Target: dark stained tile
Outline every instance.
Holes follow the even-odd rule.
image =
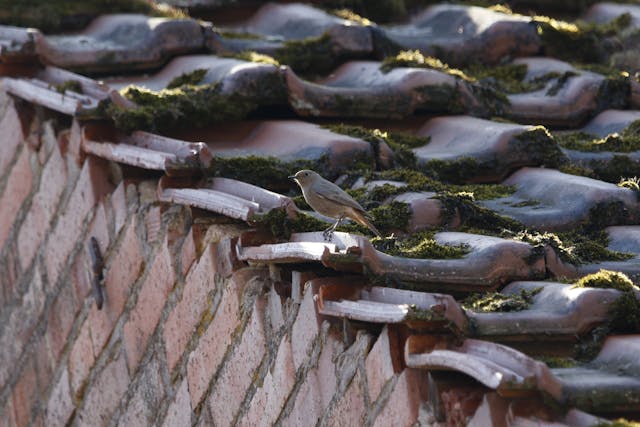
[[[165,177],[160,180],[158,187],[159,200],[166,202],[184,204],[204,209],[233,218],[249,221],[254,220],[256,216],[265,214],[274,209],[284,209],[290,216],[296,209],[292,201],[287,197],[244,182],[225,178],[212,178],[200,186],[196,186],[192,182],[179,180],[172,180]]]
[[[588,219],[592,209],[616,206],[617,215],[601,219],[611,225],[617,225],[636,218],[638,205],[635,193],[631,190],[590,178],[566,174],[552,169],[526,167],[519,170],[505,180],[503,184],[516,186],[516,192],[508,197],[480,202],[485,206],[502,214],[513,217],[528,226],[544,230],[566,230]]]
[[[384,27],[384,33],[390,40],[406,49],[419,49],[426,55],[439,56],[451,65],[458,66],[476,61],[491,64],[495,64],[507,57],[534,55],[540,50],[541,42],[529,17],[511,15],[480,7],[445,4],[436,4],[413,17],[408,24]]]
[[[541,129],[534,131],[535,127],[523,125],[497,122],[466,116],[445,116],[429,120],[418,132],[418,136],[427,136],[431,139],[427,145],[413,149],[422,167],[429,171],[430,161],[460,161],[472,158],[477,171],[469,176],[469,180],[476,182],[499,182],[510,172],[523,166],[536,166],[544,163],[545,159],[559,153],[554,141],[548,133]]]
[[[204,47],[204,36],[200,24],[194,19],[181,19],[153,18],[142,15],[104,15],[96,19],[81,33],[73,35],[47,35],[37,48],[42,62],[73,70],[92,71],[117,71],[125,67],[129,69],[149,69],[161,65],[173,55],[198,51]]]
[[[461,88],[467,87],[455,77],[433,69],[415,68],[396,68],[386,73],[380,70],[381,62],[371,61],[351,61],[336,69],[329,77],[318,83],[314,83],[301,79],[292,70],[287,70],[286,77],[290,105],[297,113],[304,116],[337,117],[399,118],[411,115],[418,109],[435,112],[446,113],[460,112],[459,98],[472,99],[473,95]],[[477,104],[476,99],[466,103]]]
[[[563,403],[588,412],[604,412],[608,414],[627,413],[640,410],[640,380],[637,353],[640,343],[640,337],[636,335],[609,336],[597,357],[591,362],[584,366],[569,368],[560,368],[552,369],[553,375],[559,380],[561,387],[561,399]]]
[[[576,69],[572,65],[556,59],[541,57],[515,59],[514,64],[527,64],[528,70],[524,81],[529,81],[556,72],[556,77],[550,79],[544,88],[533,92],[508,95],[510,105],[506,109],[506,116],[518,122],[555,126],[574,127],[582,123],[602,110],[609,108],[625,108],[629,102],[627,93],[608,93],[609,84],[605,76],[589,71]]]

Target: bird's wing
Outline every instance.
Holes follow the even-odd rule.
[[[316,192],[317,196],[334,202],[343,205],[351,207],[359,211],[366,212],[363,207],[343,190],[335,185],[323,185],[316,188]]]

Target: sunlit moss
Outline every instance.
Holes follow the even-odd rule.
[[[349,9],[344,8],[340,9],[333,9],[328,12],[341,18],[355,22],[365,26],[373,25],[372,21],[366,18],[361,16]]]
[[[468,246],[464,244],[454,245],[447,245],[439,244],[434,238],[434,232],[426,231],[422,231],[401,239],[395,237],[379,238],[372,239],[372,243],[378,249],[390,255],[411,258],[436,259],[455,259],[464,257],[470,250]]]
[[[556,141],[562,146],[569,149],[582,151],[599,152],[609,151],[614,152],[632,152],[640,150],[640,120],[636,120],[619,133],[612,133],[602,138],[583,132],[559,133],[555,135]]]
[[[385,57],[379,69],[384,72],[389,72],[395,68],[402,67],[424,68],[437,70],[450,75],[455,76],[468,81],[474,81],[474,79],[468,76],[461,70],[450,67],[437,58],[429,56],[425,56],[418,50],[408,50],[399,52],[396,56]]]
[[[228,57],[246,61],[250,62],[268,64],[276,66],[280,66],[280,63],[274,58],[268,55],[260,53],[253,51],[244,51],[239,53],[229,54],[225,54],[221,57]]]
[[[601,269],[596,273],[587,275],[579,279],[572,287],[584,287],[599,288],[616,289],[622,291],[640,291],[640,288],[634,285],[627,275],[621,272]]]
[[[466,309],[477,312],[506,312],[521,311],[529,308],[533,301],[533,297],[539,293],[544,288],[540,287],[529,291],[524,289],[515,294],[504,294],[496,292],[482,293],[473,294],[468,297],[462,302],[462,306]]]
[[[207,73],[209,69],[197,69],[192,71],[184,73],[176,77],[170,81],[166,87],[167,89],[171,89],[179,87],[183,85],[196,85],[200,83]]]
[[[45,33],[54,33],[64,31],[82,30],[93,19],[103,14],[124,13],[136,13],[174,18],[183,18],[187,16],[182,10],[165,5],[161,5],[145,0],[90,0],[84,1],[68,0],[29,1],[0,0],[0,22],[4,25],[38,28]]]
[[[128,133],[134,130],[163,131],[171,129],[191,127],[201,127],[217,122],[242,119],[257,106],[253,100],[236,94],[222,94],[218,84],[194,86],[185,85],[172,89],[164,89],[160,91],[152,91],[141,87],[129,86],[122,91],[123,95],[137,105],[133,108],[124,108],[112,104],[107,107],[107,113],[114,121],[117,128]]]
[[[72,91],[80,94],[84,94],[82,86],[80,82],[76,80],[68,80],[62,83],[54,85],[55,90],[63,95],[67,91]]]

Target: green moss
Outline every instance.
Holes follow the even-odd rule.
[[[463,301],[462,305],[465,309],[477,312],[506,312],[521,311],[529,308],[533,301],[533,297],[541,291],[542,287],[529,290],[521,290],[519,294],[504,294],[495,292],[476,294],[472,294]]]
[[[525,200],[527,201],[509,203],[509,206],[514,207],[531,207],[540,205],[540,201],[536,200]]]
[[[468,193],[472,194],[475,200],[487,200],[511,195],[515,191],[515,187],[496,184],[474,185],[458,185],[446,184],[427,175],[423,172],[405,168],[388,170],[374,174],[373,178],[406,182],[407,186],[402,188],[390,189],[387,197],[392,195],[410,191],[427,191],[457,193]]]
[[[623,418],[620,418],[615,420],[609,421],[603,421],[596,424],[592,427],[640,427],[640,423],[635,421],[631,421]]]
[[[261,35],[245,32],[240,33],[231,31],[223,31],[217,30],[216,32],[220,35],[225,38],[233,39],[254,40],[258,40],[263,38]]]
[[[260,53],[253,51],[243,51],[239,53],[227,54],[220,55],[223,57],[233,58],[250,62],[258,63],[267,64],[273,65],[277,67],[281,64],[274,58],[268,55]]]
[[[390,255],[408,258],[435,259],[456,259],[464,257],[470,251],[468,246],[464,244],[456,245],[443,245],[438,243],[434,238],[434,232],[430,231],[422,231],[411,235],[401,239],[395,237],[377,238],[372,239],[371,242],[377,249]]]
[[[462,229],[469,228],[476,230],[484,230],[486,235],[487,232],[496,234],[504,232],[504,230],[521,230],[525,228],[523,224],[513,219],[502,216],[491,210],[483,207],[476,204],[470,193],[456,193],[444,192],[436,195],[435,198],[439,199],[443,205],[444,216],[446,223],[450,223],[456,216],[460,221],[460,226]]]
[[[410,205],[406,203],[393,201],[393,202],[372,209],[370,213],[374,219],[373,221],[377,228],[384,231],[393,230],[406,230],[412,214]]]
[[[380,148],[380,144],[384,142],[394,151],[394,165],[397,167],[415,167],[416,163],[416,159],[415,155],[410,149],[423,146],[430,142],[430,137],[421,137],[397,132],[383,131],[376,129],[370,129],[359,126],[340,124],[334,125],[324,125],[323,127],[333,132],[346,135],[365,140],[371,144],[377,159]]]
[[[570,368],[575,367],[579,365],[578,361],[572,358],[568,357],[560,357],[542,356],[536,358],[546,364],[550,368]]]
[[[570,23],[543,16],[537,16],[532,19],[537,25],[539,35],[547,55],[557,57],[566,61],[574,61],[590,63],[599,63],[610,54],[610,47],[605,38],[618,37],[621,31],[628,27],[631,22],[630,14],[624,14],[606,24],[594,24],[581,22]]]
[[[235,94],[226,95],[221,93],[219,84],[195,86],[183,86],[173,89],[165,89],[157,92],[138,87],[130,86],[122,91],[123,95],[138,105],[133,108],[123,108],[112,104],[107,107],[106,112],[114,121],[117,128],[128,133],[134,130],[142,130],[162,132],[179,128],[202,127],[218,122],[241,119],[258,106],[254,101],[245,97]]]
[[[62,83],[54,85],[55,90],[63,95],[67,90],[72,91],[80,94],[84,94],[82,86],[80,82],[76,80],[68,80]]]
[[[616,289],[622,291],[640,291],[638,287],[634,285],[628,276],[620,272],[602,269],[601,269],[596,273],[587,275],[579,279],[573,286],[577,288],[582,287],[599,288]]]
[[[302,40],[293,40],[285,41],[283,47],[279,48],[273,55],[276,60],[281,64],[290,66],[293,70],[301,74],[318,75],[331,71],[344,59],[334,51],[333,44],[330,36],[326,33],[318,37],[312,37]]]
[[[364,26],[367,26],[375,24],[371,20],[359,15],[351,10],[349,9],[343,8],[341,9],[335,9],[329,10],[329,14],[330,13],[343,19],[352,21]]]
[[[621,333],[637,333],[640,329],[640,301],[636,296],[634,291],[627,291],[614,302],[611,308],[610,314],[612,318],[611,323],[611,328],[615,331]]]
[[[75,0],[26,1],[0,0],[0,24],[37,28],[46,33],[53,33],[83,29],[93,19],[99,15],[113,13],[140,13],[154,16],[185,17],[184,13],[178,9],[166,6],[159,6],[152,2],[144,0],[92,0],[79,2]]]
[[[634,176],[635,177],[625,178],[621,178],[617,185],[620,187],[627,188],[633,190],[637,192],[640,192],[640,180],[638,177]]]
[[[468,81],[474,81],[474,79],[468,76],[461,70],[450,67],[437,58],[429,56],[425,56],[418,50],[409,50],[400,52],[396,55],[387,57],[382,61],[380,68],[382,72],[387,73],[396,68],[404,67],[433,69]]]
[[[206,75],[209,69],[197,69],[190,72],[184,73],[176,77],[170,81],[166,87],[167,89],[171,89],[179,87],[185,85],[198,85]]]
[[[606,151],[615,152],[634,152],[640,150],[640,120],[636,120],[619,133],[610,134],[603,138],[600,138],[590,134],[583,132],[559,133],[555,135],[556,141],[563,147],[574,150],[594,152],[602,152]]]
[[[292,189],[296,186],[287,177],[294,174],[299,170],[304,169],[312,169],[329,179],[335,178],[335,173],[330,173],[327,167],[328,159],[323,157],[316,161],[304,160],[285,162],[277,158],[256,156],[252,156],[225,158],[221,157],[217,157],[212,172],[214,176],[220,176],[228,178],[236,179],[272,190],[277,191],[282,191],[285,189]]]
[[[577,265],[607,260],[612,261],[623,261],[634,257],[634,254],[624,253],[607,249],[608,241],[608,236],[605,231],[598,229],[591,232],[586,232],[582,227],[570,232],[558,233],[527,231],[521,231],[513,236],[514,239],[526,242],[536,247],[551,246],[562,261]]]
[[[494,162],[479,162],[475,157],[461,157],[454,160],[447,160],[433,159],[428,161],[421,165],[421,169],[429,171],[442,180],[457,184],[462,184],[486,175],[494,173],[496,166]]]
[[[304,213],[300,213],[294,218],[289,218],[283,209],[274,209],[263,215],[252,217],[253,222],[268,230],[277,239],[283,241],[288,241],[292,233],[303,232],[321,231],[329,227],[326,223]]]

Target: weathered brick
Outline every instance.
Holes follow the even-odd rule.
[[[268,297],[268,312],[267,316],[269,321],[270,327],[272,331],[279,331],[283,327],[285,322],[284,315],[284,311],[281,297],[276,291],[274,286],[272,285],[269,292]]]
[[[95,214],[89,229],[88,235],[96,238],[102,255],[106,254],[110,244],[110,239],[108,227],[108,221],[106,215],[106,211],[104,203],[99,203],[95,211]]]
[[[208,404],[213,418],[218,425],[230,425],[234,419],[247,390],[251,384],[253,376],[265,354],[264,311],[265,301],[258,299],[254,305],[253,310],[240,342],[233,352],[227,363],[223,366],[223,370],[216,383],[208,400]]]
[[[213,320],[200,339],[196,348],[189,356],[187,367],[188,384],[192,407],[197,406],[207,388],[212,377],[215,373],[233,339],[233,333],[240,323],[239,303],[238,290],[234,281],[229,281],[224,289]]]
[[[293,358],[296,371],[307,358],[313,343],[319,332],[319,328],[316,313],[315,303],[313,299],[313,292],[310,285],[306,285],[303,298],[295,321],[292,328],[292,342],[296,343],[293,349]]]
[[[56,225],[48,240],[46,258],[47,273],[51,284],[56,283],[59,274],[81,233],[85,219],[92,209],[103,195],[108,193],[111,189],[108,179],[107,166],[105,161],[90,156],[85,162],[74,189],[67,203],[67,207],[59,217]]]
[[[15,415],[11,399],[8,400],[4,408],[0,408],[0,423],[0,427],[18,427],[15,419]]]
[[[142,427],[152,425],[158,405],[164,396],[164,388],[160,374],[160,367],[156,358],[144,367],[144,370],[137,380],[137,388],[127,405],[126,411],[123,416],[119,419],[118,424],[120,425],[133,427],[138,426]]]
[[[130,293],[133,284],[141,273],[143,264],[143,255],[135,229],[135,221],[130,221],[120,246],[115,251],[108,262],[108,267],[105,273],[105,288],[106,298],[102,310],[98,310],[93,304],[89,316],[92,327],[92,339],[94,347],[94,354],[98,354],[106,343],[116,322],[123,310],[126,301]]]
[[[107,424],[123,395],[126,391],[129,383],[129,376],[127,370],[125,358],[121,352],[117,358],[108,363],[87,388],[85,392],[84,406],[78,415],[78,424],[88,426],[103,426]]]
[[[125,181],[121,181],[113,192],[107,197],[109,209],[107,209],[109,218],[113,223],[114,234],[117,236],[125,223],[128,209],[127,204],[126,185]]]
[[[54,386],[48,400],[45,412],[45,424],[52,427],[65,426],[74,410],[74,406],[69,383],[69,375],[68,371],[65,367]]]
[[[295,383],[295,374],[293,362],[291,341],[284,335],[281,340],[273,367],[267,374],[263,382],[262,386],[257,389],[249,407],[249,411],[245,415],[240,424],[245,426],[268,425],[273,425],[280,413]]]
[[[3,363],[0,363],[0,384],[5,384],[9,376],[13,371],[15,367],[15,363],[22,352],[32,333],[43,310],[46,296],[42,279],[36,266],[36,271],[33,278],[21,300],[19,305],[15,307],[8,317],[8,321],[3,326],[2,333],[0,336],[0,348],[2,351]]]
[[[175,281],[175,276],[166,239],[164,243],[157,252],[152,265],[141,287],[137,302],[124,326],[124,337],[127,355],[127,361],[130,372],[134,372],[147,346],[149,338],[153,332],[159,320],[166,300]]]
[[[364,390],[362,386],[362,379],[359,371],[355,376],[343,395],[333,408],[329,416],[327,425],[334,426],[357,425],[362,425],[365,413]]]
[[[319,356],[317,366],[309,370],[296,396],[294,406],[283,424],[286,426],[311,425],[315,425],[322,416],[331,401],[337,390],[337,382],[335,364],[336,357],[344,350],[344,346],[339,338],[333,334],[329,333],[323,342],[323,346]]]
[[[95,362],[93,347],[90,330],[91,326],[89,321],[85,320],[74,343],[71,348],[69,356],[69,369],[71,389],[74,395],[78,393]]]
[[[14,156],[17,148],[25,138],[20,119],[14,103],[11,99],[0,121],[0,129],[2,129],[2,150],[0,150],[0,178],[8,170],[10,163]]]
[[[418,418],[421,399],[419,382],[421,377],[419,372],[412,369],[405,369],[399,376],[394,388],[383,409],[378,415],[374,422],[374,426],[386,426],[390,425],[399,426],[410,426],[414,424]]]
[[[53,358],[57,361],[62,350],[66,343],[67,337],[71,329],[74,319],[79,307],[75,300],[74,291],[68,282],[62,288],[56,297],[52,306],[48,314],[47,331],[47,335]]]
[[[75,258],[70,270],[69,276],[70,286],[73,286],[75,293],[75,297],[81,307],[85,298],[91,293],[92,289],[90,280],[92,276],[90,258],[88,252],[88,247],[84,250],[79,252]]]
[[[162,225],[162,209],[160,205],[150,206],[144,216],[144,221],[146,237],[146,241],[150,244],[155,243],[159,238]]]
[[[388,326],[385,326],[382,331],[376,342],[373,346],[365,362],[367,381],[369,392],[369,396],[372,402],[376,400],[385,383],[391,379],[395,373],[392,359],[389,338],[389,331]]]
[[[208,303],[207,295],[214,287],[215,266],[212,246],[208,246],[198,262],[193,266],[185,280],[182,298],[170,313],[165,323],[163,333],[167,355],[168,370],[172,371],[177,361],[181,358],[187,343],[194,332]]]
[[[45,336],[40,336],[35,342],[32,349],[35,361],[38,385],[40,393],[44,393],[52,380],[55,363],[52,359],[48,344]]]
[[[319,395],[319,384],[318,377],[315,373],[311,375],[307,375],[299,389],[295,401],[294,406],[288,416],[283,421],[283,426],[288,427],[295,427],[305,425],[317,425],[318,420],[321,418],[323,410],[322,409],[321,399]]]
[[[41,246],[55,213],[64,189],[67,184],[67,169],[59,150],[55,146],[44,167],[39,187],[33,197],[32,204],[19,231],[17,243],[22,268],[26,269]]]
[[[187,426],[191,425],[192,409],[190,404],[190,400],[186,378],[182,382],[178,388],[176,395],[169,407],[165,418],[161,427]]]
[[[34,361],[31,357],[24,366],[19,379],[14,387],[12,397],[12,403],[17,425],[22,426],[26,426],[31,417],[31,409],[36,402],[38,397],[37,390],[37,378]]]
[[[0,216],[0,247],[3,247],[12,227],[17,213],[25,200],[31,191],[33,176],[29,158],[30,154],[27,148],[23,147],[19,156],[12,170],[6,185],[6,187],[0,198],[0,206],[2,206],[2,213]]]
[[[188,232],[183,241],[182,246],[180,250],[180,258],[181,276],[184,277],[187,273],[195,260],[196,256],[196,247],[194,238],[193,233],[193,228],[190,228],[189,232]]]

